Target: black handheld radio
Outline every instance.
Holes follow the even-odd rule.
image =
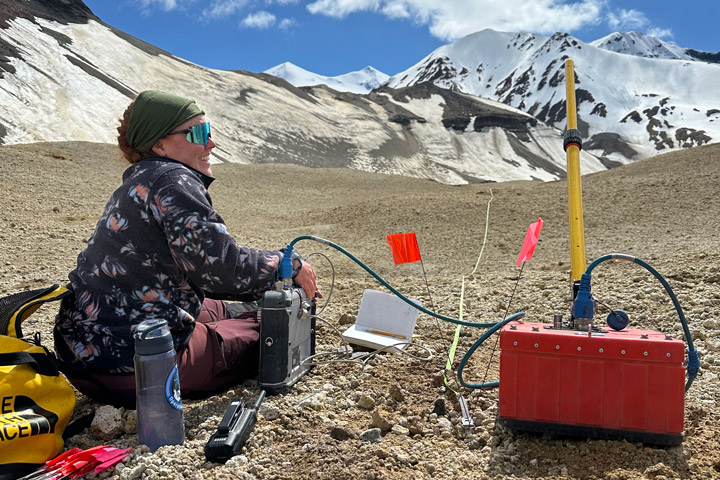
[[[216,431],[209,439],[204,450],[207,461],[223,463],[232,457],[239,454],[253,430],[256,423],[258,410],[265,396],[265,391],[261,390],[260,395],[251,409],[246,408],[242,400],[238,398],[233,400],[226,411]]]

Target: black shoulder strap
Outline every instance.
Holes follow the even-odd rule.
[[[0,366],[6,366],[21,365],[26,364],[31,366],[39,374],[49,376],[58,376],[59,372],[56,364],[53,358],[45,354],[39,353],[31,353],[24,351],[16,352],[0,353]]]
[[[74,420],[68,424],[62,435],[64,440],[66,440],[80,433],[91,425],[96,413],[97,412],[93,411]]]
[[[59,300],[72,294],[72,292],[65,287],[61,287],[56,284],[50,287],[17,293],[6,297],[0,298],[0,334],[7,335],[18,338],[22,338],[21,323],[43,304],[47,302]]]

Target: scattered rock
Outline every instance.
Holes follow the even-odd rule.
[[[645,469],[644,473],[646,478],[659,480],[668,479],[673,479],[678,477],[673,470],[661,462],[651,466]]]
[[[249,462],[247,456],[243,455],[237,455],[230,458],[225,464],[226,467],[230,469],[242,469],[246,468]]]
[[[360,434],[360,439],[369,442],[373,442],[377,443],[381,441],[382,437],[381,434],[381,430],[378,428],[372,428],[365,431]]]
[[[259,409],[259,414],[264,418],[269,421],[275,420],[280,417],[280,409],[273,403],[262,403]]]
[[[441,431],[446,432],[444,431],[451,432],[453,427],[452,422],[448,419],[444,417],[440,417],[437,419],[437,423],[439,426]]]
[[[325,392],[319,392],[309,396],[300,401],[297,405],[300,407],[317,411],[323,410],[326,402],[326,396]]]
[[[355,431],[348,427],[342,426],[336,426],[331,430],[330,435],[334,440],[344,441],[350,439],[358,438],[358,434]]]
[[[369,410],[375,408],[376,404],[375,400],[373,398],[366,394],[362,394],[358,400],[357,402],[357,406],[364,409]]]
[[[221,465],[205,461],[203,448],[233,397],[256,398],[258,385],[251,381],[205,399],[183,401],[185,426],[188,434],[183,445],[168,447],[154,453],[137,446],[135,411],[121,411],[123,436],[110,440],[99,439],[88,430],[67,440],[65,448],[89,448],[103,444],[132,449],[130,458],[94,479],[248,480],[282,478],[321,480],[351,476],[364,479],[553,479],[663,480],[720,478],[718,379],[720,371],[720,290],[717,216],[720,144],[699,148],[693,162],[676,171],[676,156],[694,151],[673,152],[657,173],[642,174],[653,162],[641,162],[583,178],[583,190],[593,196],[586,215],[587,238],[594,241],[592,256],[618,249],[644,259],[665,276],[681,300],[702,362],[707,364],[685,397],[685,442],[674,448],[647,448],[627,441],[565,440],[515,433],[496,425],[498,389],[476,390],[467,396],[476,427],[471,434],[463,435],[454,415],[458,411],[452,392],[441,395],[443,362],[421,362],[402,355],[387,355],[371,369],[345,363],[317,366],[286,394],[266,399],[282,412],[274,422],[265,421],[273,414],[265,410],[242,454]],[[492,248],[484,252],[482,273],[466,285],[466,297],[474,300],[467,317],[480,321],[500,319],[518,274],[506,265],[519,230],[528,228],[523,213],[536,209],[550,224],[567,218],[566,185],[560,182],[502,186],[476,184],[447,190],[427,181],[416,190],[395,189],[409,179],[377,177],[356,189],[343,187],[342,177],[360,178],[338,169],[314,169],[311,176],[319,181],[327,174],[337,174],[337,181],[317,183],[335,186],[348,201],[334,203],[332,187],[320,206],[306,191],[294,198],[293,188],[276,195],[276,182],[262,183],[267,167],[220,164],[214,198],[233,231],[248,220],[258,247],[286,244],[289,232],[263,220],[232,212],[233,201],[245,202],[245,193],[231,185],[262,184],[268,188],[269,208],[258,195],[257,211],[276,211],[282,221],[287,210],[281,203],[288,196],[303,212],[292,212],[292,219],[314,210],[328,230],[326,236],[347,243],[346,232],[361,232],[371,218],[374,232],[405,229],[400,218],[381,209],[396,199],[423,206],[423,247],[436,254],[436,265],[427,265],[438,311],[452,313],[457,306],[457,272],[467,271],[468,250],[479,246],[462,233],[479,226],[466,212],[484,208],[491,186],[498,200],[491,205]],[[127,164],[113,145],[105,155],[102,143],[78,144],[83,149],[60,169],[38,163],[37,157],[22,157],[22,145],[0,146],[0,184],[10,187],[2,210],[0,293],[8,295],[24,288],[39,288],[67,277]],[[668,298],[651,302],[652,292],[663,292],[656,279],[632,265],[606,262],[596,271],[597,293],[608,306],[632,310],[632,327],[658,330],[679,339],[684,335]],[[528,308],[527,321],[548,321],[548,313],[566,308],[568,270],[566,233],[550,228],[537,263],[524,270],[512,311]],[[330,322],[337,326],[337,317],[356,308],[363,290],[371,281],[355,266],[337,262],[337,279],[346,283],[328,306]],[[377,263],[380,271],[390,273],[392,262],[375,242],[358,241],[350,247],[362,259]],[[51,305],[34,312],[28,332],[39,330],[50,349],[56,307]],[[392,267],[393,286],[426,303],[413,270]],[[444,349],[433,321],[419,321],[416,330],[423,344],[440,353]],[[317,352],[334,351],[339,341],[321,324]],[[490,352],[478,350],[466,371],[481,378]],[[101,405],[78,393],[77,412],[94,411]],[[358,440],[361,431],[380,428],[381,443]],[[436,398],[445,397],[448,414],[431,416]],[[459,356],[483,331],[465,328],[470,334],[457,351]],[[370,421],[375,409],[392,426],[388,432]],[[364,392],[376,402],[369,411],[355,405]],[[696,164],[713,163],[702,175],[694,175]],[[452,422],[452,438],[442,437],[447,425],[442,418]],[[56,198],[60,213],[54,213],[46,198]],[[383,184],[388,196],[364,185]],[[490,376],[497,378],[497,350]],[[12,172],[23,167],[21,178]]]
[[[445,398],[441,397],[436,399],[434,403],[434,407],[432,413],[433,413],[439,416],[445,416],[447,413],[446,401]]]
[[[391,454],[390,453],[390,452],[382,447],[377,447],[375,451],[374,450],[374,454],[377,458],[384,459],[389,458]]]
[[[389,389],[389,393],[391,398],[397,402],[404,402],[405,400],[405,396],[401,388],[396,384],[392,384]]]
[[[339,325],[350,325],[355,323],[356,321],[356,317],[355,315],[347,314],[342,314],[338,321]]]
[[[422,419],[418,416],[412,416],[407,419],[407,427],[410,433],[414,435],[416,434],[420,434],[423,432],[422,423]]]
[[[137,410],[130,410],[126,412],[122,427],[123,433],[128,434],[137,434]]]
[[[118,438],[123,432],[123,422],[121,410],[109,405],[102,405],[96,411],[95,416],[91,424],[90,429],[91,434],[95,437],[102,440],[112,440]]]
[[[386,412],[383,412],[378,409],[373,411],[371,419],[371,425],[379,429],[384,432],[390,431],[394,424],[388,421]]]
[[[477,435],[472,435],[467,442],[468,446],[468,448],[472,450],[481,449],[487,445],[487,441],[486,439],[482,437]]]
[[[123,478],[130,480],[135,480],[140,479],[142,475],[146,468],[146,465],[142,464],[139,464],[134,467],[130,469],[123,472],[124,473]]]
[[[407,436],[411,433],[410,432],[409,429],[405,427],[398,424],[396,424],[391,427],[390,433],[398,435]]]

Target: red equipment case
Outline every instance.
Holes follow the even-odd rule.
[[[503,327],[500,334],[500,364],[499,415],[502,422],[512,429],[584,436],[594,438],[621,438],[655,444],[674,445],[682,443],[684,412],[684,342],[655,331],[634,329],[587,332],[553,328],[552,324],[512,322]]]

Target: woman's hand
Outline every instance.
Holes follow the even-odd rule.
[[[294,282],[303,289],[309,299],[322,298],[323,296],[317,288],[316,281],[316,275],[309,262],[303,261],[300,270],[294,278]]]

